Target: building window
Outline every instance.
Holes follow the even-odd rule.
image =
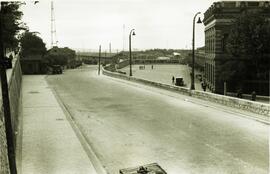
[[[228,34],[224,34],[222,40],[222,50],[225,54],[227,52],[226,47],[227,46]]]
[[[259,2],[247,2],[249,7],[258,7],[259,6]]]

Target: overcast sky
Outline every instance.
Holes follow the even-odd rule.
[[[178,49],[187,48],[191,48],[192,34],[192,21],[196,12],[202,12],[201,18],[203,14],[214,1],[210,0],[54,0],[54,6],[55,18],[58,46],[62,47],[67,46],[72,48],[91,49],[98,49],[99,44],[104,49],[109,49],[109,44],[111,41],[112,49],[122,50],[124,44],[127,51],[128,47],[128,39],[129,31],[134,28],[137,36],[132,37],[132,47],[138,49],[161,48],[173,48]],[[51,18],[51,1],[41,0],[35,5],[29,1],[21,8],[24,13],[23,19],[27,24],[31,31],[40,31],[40,35],[49,49],[51,43],[51,33],[50,35],[51,26],[50,22]],[[196,46],[204,46],[204,24],[196,24]],[[125,33],[122,26],[125,25]],[[125,44],[122,43],[124,39]]]

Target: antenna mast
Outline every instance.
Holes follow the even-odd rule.
[[[51,49],[53,46],[57,46],[58,40],[57,42],[56,31],[55,17],[54,10],[53,1],[51,1]]]
[[[125,23],[123,26],[123,53],[125,50]]]

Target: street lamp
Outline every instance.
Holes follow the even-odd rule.
[[[129,76],[132,76],[132,62],[131,47],[131,37],[132,35],[135,36],[135,29],[133,29],[130,31],[129,38],[129,57],[130,55],[129,59],[130,67],[130,72]]]
[[[191,81],[191,85],[190,89],[193,90],[195,90],[194,79],[194,74],[195,58],[195,49],[194,51],[195,43],[195,22],[196,16],[200,14],[202,12],[198,12],[198,14],[197,12],[193,19],[193,31],[192,46],[192,66]],[[201,19],[200,18],[199,16],[197,23],[202,23]]]

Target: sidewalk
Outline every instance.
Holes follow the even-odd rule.
[[[47,84],[44,75],[31,75],[27,76],[23,76],[22,93],[22,132],[21,167],[19,167],[18,173],[25,174],[97,174],[93,166],[71,126],[66,117],[61,107],[57,101],[52,91]]]

